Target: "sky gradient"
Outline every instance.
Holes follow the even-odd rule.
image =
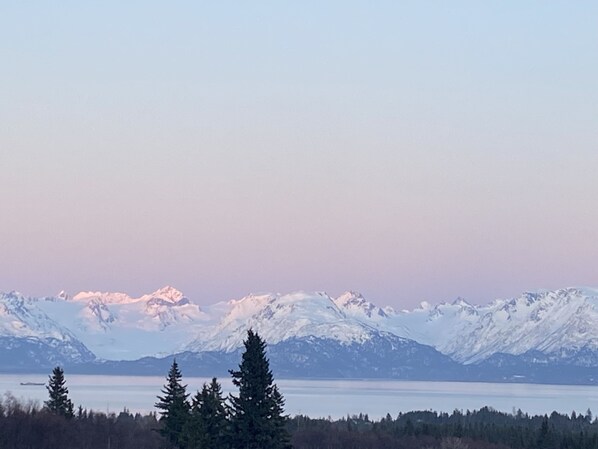
[[[594,2],[384,2],[127,2],[1,2],[0,11],[0,290],[36,295],[85,290],[125,291],[135,296],[171,283],[201,304],[266,291],[323,290],[335,295],[352,288],[379,304],[409,308],[423,300],[437,302],[461,296],[477,304],[529,290],[598,284],[598,5]]]

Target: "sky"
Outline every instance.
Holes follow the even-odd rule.
[[[170,284],[202,305],[255,292],[326,291],[333,296],[354,289],[378,304],[410,308],[424,300],[436,303],[462,297],[479,304],[529,291],[581,285],[598,286],[598,3],[589,1],[515,1],[487,2],[393,1],[213,2],[128,1],[0,2],[0,291],[17,290],[32,296],[85,290],[124,291],[137,296]]]

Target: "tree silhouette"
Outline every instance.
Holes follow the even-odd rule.
[[[284,400],[273,381],[273,377],[266,354],[266,345],[256,332],[249,330],[244,344],[245,348],[238,371],[230,370],[233,380],[233,384],[239,388],[239,396],[230,396],[231,408],[231,436],[232,446],[236,449],[282,449],[290,447],[288,434],[285,427],[287,417],[283,415]]]
[[[209,385],[205,383],[202,388],[192,399],[191,413],[185,433],[186,435],[187,447],[190,449],[226,449],[228,446],[228,424],[227,413],[222,396],[221,386],[214,377]]]
[[[187,400],[186,385],[182,385],[182,376],[175,358],[167,376],[167,383],[161,391],[164,396],[158,396],[158,402],[154,405],[160,410],[160,422],[162,426],[160,433],[172,443],[184,448],[183,431],[189,417],[189,405]]]
[[[67,389],[63,370],[58,366],[53,369],[52,375],[49,376],[48,384],[46,387],[49,394],[49,400],[44,402],[45,407],[51,412],[71,419],[74,415],[72,402],[68,397],[68,387]]]

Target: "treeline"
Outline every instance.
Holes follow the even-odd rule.
[[[483,408],[477,411],[456,411],[450,414],[425,411],[403,413],[394,418],[389,415],[379,420],[373,420],[362,414],[335,420],[296,416],[286,421],[286,428],[290,436],[291,447],[298,449],[517,449],[598,449],[598,422],[589,413],[565,415],[554,412],[547,416],[532,416],[519,412],[512,414]],[[159,433],[163,426],[154,412],[146,415],[133,414],[125,410],[118,414],[106,414],[77,409],[71,418],[52,413],[31,403],[22,403],[7,394],[0,402],[0,448],[13,449],[160,449],[177,447]]]
[[[598,449],[598,421],[593,418],[590,410],[585,414],[573,413],[569,415],[554,412],[550,415],[538,416],[531,416],[520,411],[513,414],[500,412],[487,407],[476,411],[461,412],[457,410],[450,414],[430,411],[417,411],[399,414],[395,419],[388,415],[380,420],[370,420],[366,414],[355,415],[338,420],[322,419],[314,419],[303,416],[297,416],[290,420],[289,425],[293,447],[300,449],[374,449],[410,449],[414,448],[471,449]]]
[[[78,409],[72,418],[53,413],[46,408],[42,408],[32,403],[23,404],[8,394],[0,402],[0,449],[133,449],[137,448],[158,449],[165,447],[165,440],[156,430],[160,428],[156,415],[152,413],[144,416],[130,413],[126,410],[118,414],[106,414]]]
[[[296,416],[286,421],[286,428],[290,435],[291,446],[296,449],[513,449],[598,449],[598,423],[589,413],[565,415],[554,412],[547,416],[532,416],[519,412],[511,414],[484,408],[477,411],[442,413],[423,411],[405,413],[393,418],[389,415],[379,420],[372,420],[366,415],[360,414],[336,420]],[[85,411],[79,408],[71,418],[52,413],[31,403],[24,404],[7,394],[0,402],[0,448],[13,449],[152,449],[177,447],[161,435],[160,431],[163,427],[155,413],[144,415],[130,413],[126,410],[118,414],[108,414]],[[203,445],[207,449],[213,446]]]

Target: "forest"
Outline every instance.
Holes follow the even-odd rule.
[[[521,412],[503,413],[487,408],[475,411],[455,411],[451,414],[428,411],[415,411],[374,420],[363,414],[349,416],[337,420],[297,416],[286,419],[286,429],[290,436],[290,446],[296,449],[413,449],[417,448],[460,449],[567,449],[598,449],[598,421],[589,414],[553,414],[546,416],[530,416]],[[0,402],[0,448],[13,449],[151,449],[185,447],[171,443],[160,432],[162,425],[158,416],[154,412],[146,415],[133,414],[126,410],[114,415],[76,409],[73,417],[64,417],[6,395]],[[219,447],[233,449],[240,446],[228,446],[225,441]],[[194,446],[208,449],[213,446]]]
[[[59,366],[54,369],[47,384],[48,400],[41,406],[33,402],[22,402],[6,392],[0,402],[0,449],[255,449],[406,449],[425,448],[436,449],[598,449],[598,420],[594,419],[591,412],[534,416],[518,411],[506,413],[487,408],[471,411],[456,410],[449,414],[430,411],[416,411],[375,419],[363,414],[349,415],[341,419],[300,416],[288,417],[284,412],[284,399],[274,382],[266,354],[266,344],[256,333],[249,330],[239,369],[229,371],[239,394],[224,398],[218,381],[215,377],[192,396],[187,390],[175,359],[168,373],[164,387],[157,395],[156,411],[145,415],[130,412],[126,409],[119,413],[102,413],[74,406],[69,397],[65,374]]]

